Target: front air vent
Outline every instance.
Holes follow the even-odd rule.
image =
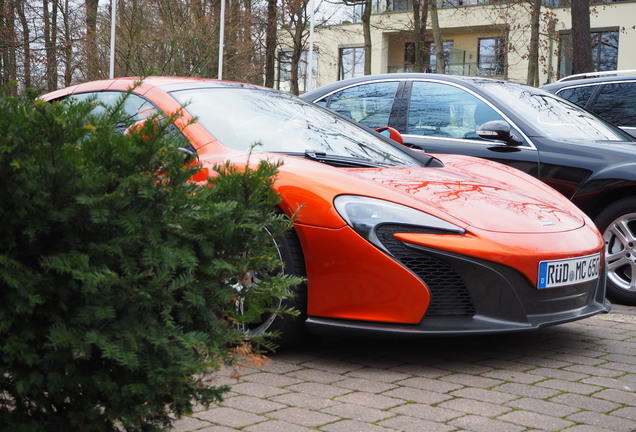
[[[427,285],[431,293],[431,301],[425,317],[469,317],[475,315],[475,308],[465,283],[459,274],[451,265],[437,257],[422,250],[411,248],[394,237],[394,233],[431,233],[431,230],[422,229],[397,225],[380,225],[376,232],[377,236],[394,258],[416,275]]]

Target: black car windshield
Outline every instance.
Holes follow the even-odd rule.
[[[505,101],[514,101],[508,103],[512,110],[536,129],[540,134],[557,141],[623,141],[630,140],[618,128],[614,128],[604,121],[575,105],[548,93],[530,87],[508,82],[496,82],[479,81],[477,85],[498,99]]]
[[[328,158],[346,158],[367,163],[372,166],[418,166],[422,164],[400,149],[385,142],[374,134],[344,120],[329,111],[290,95],[269,90],[253,88],[223,88],[215,87],[174,91],[170,93],[209,132],[222,143],[229,148],[248,151],[256,144],[254,151],[304,155],[316,155]]]

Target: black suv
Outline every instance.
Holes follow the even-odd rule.
[[[543,86],[543,89],[569,100],[574,103],[589,110],[608,121],[620,127],[632,135],[636,137],[636,70],[629,71],[615,71],[573,75],[562,79],[557,82]]]

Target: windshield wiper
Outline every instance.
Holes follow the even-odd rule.
[[[375,168],[391,166],[390,164],[382,163],[369,160],[346,156],[336,155],[330,155],[325,152],[309,149],[304,151],[304,153],[296,152],[273,152],[292,156],[303,157],[307,159],[337,167],[358,167]]]

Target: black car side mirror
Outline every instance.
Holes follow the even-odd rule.
[[[510,124],[508,122],[501,120],[495,120],[484,123],[480,126],[476,132],[479,137],[484,139],[502,141],[509,145],[513,145],[516,146],[522,143],[512,135]]]

